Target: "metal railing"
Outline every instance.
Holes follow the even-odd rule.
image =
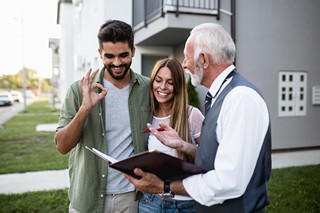
[[[183,13],[194,14],[212,15],[217,17],[219,20],[219,12],[220,0],[133,0],[133,27],[135,31],[145,26],[156,19],[165,15],[165,13],[174,13],[178,16]]]

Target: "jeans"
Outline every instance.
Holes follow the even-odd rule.
[[[195,206],[196,202],[193,200],[179,200],[167,199],[163,199],[158,196],[157,195],[144,193],[139,202],[139,207],[138,209],[139,213],[151,213],[149,212],[156,213],[194,213],[195,211]]]

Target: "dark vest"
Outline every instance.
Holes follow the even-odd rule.
[[[196,212],[224,212],[222,213],[231,212],[238,212],[236,213],[245,212],[257,212],[265,207],[269,202],[267,191],[267,182],[270,176],[271,170],[271,134],[270,121],[268,130],[265,136],[264,140],[253,174],[245,191],[241,197],[224,201],[222,204],[219,204],[208,207],[197,203]],[[200,146],[198,147],[195,162],[196,164],[208,170],[215,170],[214,166],[216,154],[219,144],[217,140],[216,132],[217,120],[220,113],[223,102],[227,94],[233,89],[238,86],[245,86],[254,89],[261,97],[261,95],[257,88],[245,79],[239,74],[235,73],[231,81],[223,90],[217,98],[212,107],[207,113],[203,122],[200,139]]]

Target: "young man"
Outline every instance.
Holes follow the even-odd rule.
[[[69,212],[137,212],[137,205],[135,188],[120,172],[108,167],[104,161],[90,152],[85,147],[95,148],[117,159],[124,159],[136,153],[146,150],[147,135],[142,135],[145,124],[151,120],[149,90],[149,79],[133,72],[130,68],[135,52],[133,32],[131,26],[121,21],[115,20],[109,20],[101,26],[98,34],[99,48],[99,53],[104,65],[103,69],[94,71],[90,70],[81,80],[72,84],[69,89],[63,105],[55,138],[57,150],[63,154],[70,152],[69,166],[70,186],[69,195],[70,201]]]
[[[137,168],[134,172],[142,179],[136,179],[127,175],[126,176],[139,190],[150,193],[170,193],[190,196],[197,201],[196,212],[265,212],[265,206],[269,204],[267,189],[267,183],[271,170],[271,143],[270,120],[267,106],[258,89],[239,74],[233,65],[235,54],[235,46],[230,36],[220,25],[209,23],[197,26],[193,29],[186,43],[184,51],[185,57],[183,65],[187,72],[191,75],[192,83],[196,86],[200,84],[208,88],[205,119],[202,125],[200,143],[197,149],[195,163],[209,171],[204,174],[194,175],[183,180],[165,183],[154,175]],[[164,124],[159,124],[167,131],[159,132],[148,123],[149,129],[162,143],[178,150],[192,153],[195,148],[181,140],[173,129]]]

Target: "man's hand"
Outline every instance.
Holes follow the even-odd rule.
[[[164,182],[159,178],[153,174],[145,172],[138,168],[135,168],[134,171],[135,174],[141,177],[141,179],[137,179],[129,175],[125,174],[124,175],[138,190],[147,193],[154,194],[158,194],[163,193],[163,188]]]
[[[93,107],[103,98],[106,96],[108,90],[98,83],[94,83],[93,80],[99,70],[100,69],[95,70],[91,75],[92,69],[90,69],[87,73],[80,81],[80,85],[82,92],[82,107],[88,112],[90,112]],[[96,88],[100,88],[102,92],[98,93],[97,93],[93,90]]]
[[[82,92],[82,104],[74,117],[68,125],[61,129],[56,133],[56,145],[57,149],[60,153],[64,154],[68,153],[71,149],[77,145],[80,139],[82,134],[82,130],[88,115],[92,109],[100,100],[106,96],[108,90],[98,83],[93,83],[93,80],[99,70],[98,69],[91,74],[92,70],[91,68],[84,77],[80,81],[80,85]],[[100,88],[102,92],[97,93],[93,90],[96,88]]]
[[[159,178],[153,174],[151,173],[145,172],[138,168],[134,168],[134,172],[136,175],[141,177],[142,178],[138,179],[124,173],[123,173],[126,178],[140,191],[147,193],[154,194],[160,194],[164,192],[164,181]],[[170,187],[170,191],[174,192],[175,194],[184,195],[188,195],[183,185],[182,180],[177,180],[179,181],[175,181],[171,182]]]

